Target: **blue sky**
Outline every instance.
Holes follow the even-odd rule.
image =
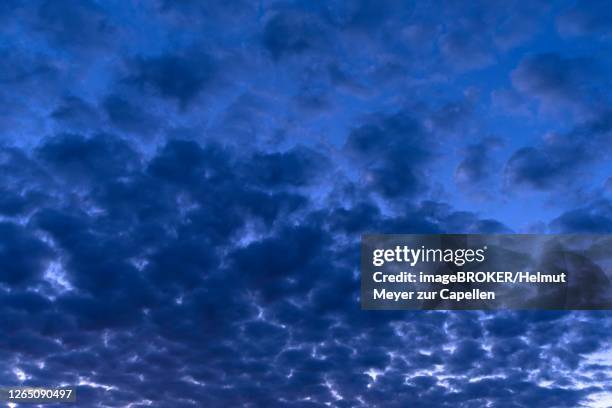
[[[612,231],[612,148],[611,81],[612,9],[604,1],[532,1],[420,2],[356,0],[310,1],[32,1],[6,0],[0,6],[0,104],[0,291],[0,384],[80,385],[77,406],[104,407],[288,406],[293,407],[426,406],[449,407],[611,407],[610,315],[604,312],[361,312],[358,297],[358,246],[361,233],[608,233]]]

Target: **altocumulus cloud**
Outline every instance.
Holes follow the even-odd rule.
[[[425,2],[407,6],[400,2],[345,1],[327,3],[176,2],[23,2],[16,0],[0,4],[0,18],[5,28],[0,98],[8,108],[0,117],[0,326],[0,382],[4,385],[78,385],[78,407],[194,407],[209,406],[280,407],[569,407],[610,405],[610,316],[601,312],[372,312],[359,310],[358,252],[360,233],[522,232],[533,222],[548,231],[609,233],[612,229],[611,196],[601,187],[610,176],[610,142],[607,53],[588,53],[590,40],[606,44],[609,29],[590,3],[560,5],[551,25],[547,6],[536,4],[503,12],[489,2],[475,3],[467,10],[446,2]],[[518,123],[508,123],[509,112],[489,103],[489,96],[510,88],[527,108],[540,113]],[[487,190],[487,203],[473,199],[471,186]],[[511,202],[528,199],[533,212],[517,211]],[[572,112],[559,122],[556,107]]]

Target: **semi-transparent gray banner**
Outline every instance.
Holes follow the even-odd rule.
[[[361,246],[361,304],[363,309],[387,310],[391,309],[422,310],[492,310],[496,309],[591,310],[612,309],[612,235],[536,235],[514,234],[502,235],[451,234],[447,235],[363,235]]]

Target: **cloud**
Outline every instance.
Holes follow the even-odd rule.
[[[307,185],[313,183],[319,177],[323,175],[323,172],[331,167],[329,159],[325,156],[313,150],[303,147],[297,147],[289,151],[280,153],[272,153],[268,154],[256,153],[248,162],[245,166],[245,173],[250,174],[253,180],[253,184],[265,187],[272,188],[276,187],[280,188],[294,186],[298,187]]]
[[[205,89],[210,85],[216,74],[217,68],[212,58],[204,52],[196,51],[184,54],[170,54],[153,57],[142,57],[136,60],[133,73],[125,80],[145,91],[151,91],[160,97],[176,101],[184,109]]]
[[[513,85],[519,91],[538,100],[544,110],[553,112],[566,108],[572,109],[579,113],[584,114],[591,111],[594,101],[599,96],[601,83],[606,80],[602,70],[598,65],[597,61],[588,57],[567,57],[553,53],[543,53],[530,56],[523,59],[511,75]]]
[[[8,222],[2,222],[0,225],[0,230],[2,238],[0,249],[0,260],[4,265],[0,274],[0,282],[13,286],[18,286],[29,283],[42,275],[45,266],[51,257],[52,253],[51,249],[43,242],[21,226]]]
[[[610,23],[612,16],[609,7],[606,7],[602,2],[590,1],[582,1],[575,4],[557,17],[557,26],[560,33],[567,36],[580,36],[592,34],[608,37],[612,32],[612,26]]]
[[[169,140],[163,147],[158,154],[149,164],[148,172],[153,176],[173,183],[190,185],[191,183],[195,183],[199,180],[203,181],[207,178],[222,178],[230,173],[229,160],[228,154],[223,147],[217,144],[211,144],[203,148],[196,141],[177,140]]]
[[[77,131],[82,130],[86,130],[92,127],[97,128],[100,124],[97,110],[86,101],[76,96],[66,96],[58,107],[51,113],[51,117],[55,120],[59,122],[66,128],[72,129]]]
[[[494,57],[486,43],[471,33],[457,32],[453,32],[441,37],[440,47],[449,64],[454,65],[461,69],[472,69],[481,68],[494,63]]]
[[[411,197],[427,188],[422,169],[433,157],[433,146],[427,143],[427,133],[418,122],[407,113],[402,112],[395,115],[380,118],[355,129],[349,135],[345,145],[346,152],[355,158],[362,167],[363,179],[366,186],[388,198]]]
[[[558,217],[551,221],[551,228],[556,231],[563,233],[582,233],[605,234],[612,231],[612,204],[605,200],[599,200],[584,207],[570,210],[565,212]]]
[[[269,18],[262,33],[262,41],[265,48],[270,54],[272,58],[277,60],[283,57],[293,55],[298,55],[310,51],[316,51],[325,44],[325,38],[322,26],[314,16],[304,13],[300,13],[296,11],[282,11]]]
[[[368,369],[402,370],[388,355],[389,350],[400,350],[400,337],[372,333],[356,340],[347,329],[385,331],[389,321],[402,321],[402,315],[370,318],[353,309],[358,284],[348,267],[352,262],[333,261],[337,253],[356,254],[353,243],[346,246],[332,239],[341,230],[353,236],[376,225],[383,230],[429,217],[431,226],[413,224],[414,228],[462,228],[459,223],[478,223],[477,216],[465,214],[458,217],[451,209],[418,208],[393,220],[384,217],[373,203],[361,203],[366,218],[353,211],[344,214],[362,219],[359,227],[333,222],[341,217],[324,217],[325,222],[317,221],[319,211],[308,206],[305,197],[299,207],[292,206],[295,196],[275,191],[289,182],[299,185],[317,178],[318,155],[303,147],[281,154],[260,155],[254,162],[258,166],[288,167],[295,176],[279,182],[252,178],[253,168],[237,167],[239,152],[216,145],[201,145],[193,141],[170,141],[146,161],[117,139],[68,135],[48,139],[33,155],[43,168],[53,168],[58,183],[74,180],[75,173],[88,173],[78,178],[79,201],[69,200],[71,193],[60,188],[56,200],[37,210],[26,227],[15,227],[16,235],[9,240],[30,254],[28,264],[13,263],[30,285],[44,285],[53,298],[38,298],[28,289],[0,296],[0,306],[24,313],[36,313],[41,325],[13,337],[26,336],[14,352],[40,359],[46,353],[44,369],[32,364],[21,364],[28,375],[74,381],[77,375],[91,382],[113,387],[121,376],[122,391],[112,389],[100,396],[92,386],[80,385],[84,400],[118,404],[137,395],[164,403],[180,394],[199,402],[243,401],[225,387],[244,390],[243,380],[259,378],[262,366],[281,388],[275,396],[256,386],[262,400],[274,405],[282,398],[296,402],[306,394],[319,403],[335,401],[334,393],[321,384],[327,380],[346,401],[360,402],[350,397],[358,388],[364,402],[377,403],[381,390],[398,388],[391,374],[378,380],[374,390],[368,393]],[[153,390],[142,394],[139,377],[163,378],[163,367],[183,367],[184,377],[169,383],[162,395]],[[442,331],[427,329],[435,315],[427,315],[415,320],[418,345],[426,349],[441,347],[433,340],[452,341]],[[418,354],[416,350],[406,351],[410,370],[429,368],[445,360]],[[107,357],[89,359],[48,344],[48,335],[60,339],[61,344],[87,347],[90,354]],[[449,396],[434,382],[423,396],[441,401]],[[33,184],[39,173],[23,172],[26,185]],[[45,235],[53,250],[31,236],[33,232]],[[49,276],[41,274],[51,260],[59,265]],[[380,346],[366,353],[352,352],[374,342]],[[267,228],[250,230],[257,218],[267,223]],[[64,289],[54,288],[49,279],[64,280]],[[135,358],[132,351],[136,344],[148,344]],[[217,391],[201,394],[199,381]],[[350,364],[339,367],[340,355],[348,356]],[[243,245],[241,235],[251,231],[254,235]],[[296,209],[310,214],[294,219]],[[261,213],[261,201],[265,202],[268,213]],[[457,353],[469,352],[467,342]],[[56,377],[46,376],[46,370],[54,370]],[[194,362],[206,360],[207,369]],[[333,321],[340,325],[328,333]],[[280,209],[269,212],[273,202]],[[39,314],[42,301],[47,312]],[[330,213],[340,214],[340,209],[329,209]],[[348,296],[337,296],[340,289]]]
[[[588,54],[585,43],[605,39],[604,26],[563,22],[584,5],[562,4],[553,8],[537,3],[504,9],[489,3],[418,2],[355,0],[312,3],[221,1],[160,1],[137,8],[130,2],[2,2],[0,12],[5,34],[0,98],[5,108],[0,120],[0,378],[5,385],[77,385],[79,405],[91,407],[302,406],[361,407],[574,407],[590,405],[589,397],[609,394],[609,363],[592,357],[608,351],[611,320],[605,312],[373,312],[359,309],[359,238],[362,233],[505,233],[522,230],[516,219],[539,223],[559,232],[606,232],[611,217],[606,195],[599,197],[610,146],[605,52]],[[575,208],[565,201],[542,219],[535,211],[516,215],[504,197],[494,196],[482,206],[464,204],[471,192],[454,186],[453,179],[488,189],[498,181],[494,161],[509,158],[504,175],[509,197],[526,187],[541,190],[532,205],[546,205],[564,185],[590,198]],[[528,121],[511,121],[489,113],[489,95],[506,88],[508,106],[524,111],[533,101],[545,109],[570,110],[559,122],[549,115],[531,115]],[[496,149],[486,135],[516,132]],[[457,161],[447,160],[446,152],[459,152]],[[556,19],[563,38],[547,22]]]
[[[56,173],[73,180],[86,179],[101,180],[126,174],[132,169],[138,165],[138,159],[135,153],[125,141],[112,135],[100,134],[88,138],[75,134],[64,134],[48,140],[38,148],[38,154],[42,162]]]
[[[53,45],[64,49],[86,51],[107,46],[116,33],[116,28],[104,10],[94,2],[87,0],[75,4],[67,0],[48,0],[42,2],[36,13],[36,18],[32,24],[34,29],[44,33]]]
[[[483,140],[478,143],[468,146],[466,150],[465,158],[459,164],[455,172],[455,181],[466,187],[475,187],[491,178],[496,167],[495,161],[491,155],[492,151],[502,146],[503,142],[498,138],[491,137]]]
[[[506,181],[510,186],[527,187],[541,190],[562,189],[573,184],[573,176],[598,163],[605,155],[609,148],[610,132],[610,119],[606,113],[596,120],[580,125],[566,134],[556,135],[547,135],[542,144],[532,147],[523,147],[514,152],[506,165],[505,173]]]
[[[146,136],[155,132],[160,126],[158,119],[153,115],[148,112],[141,107],[118,95],[114,94],[105,98],[103,102],[103,106],[109,120],[120,129],[126,132],[135,134],[139,136]]]

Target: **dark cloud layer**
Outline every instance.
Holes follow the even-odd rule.
[[[346,149],[349,156],[353,156],[363,167],[363,177],[368,188],[378,191],[384,196],[388,198],[411,197],[425,189],[424,174],[422,166],[428,162],[433,154],[432,143],[427,143],[428,135],[419,122],[404,112],[375,120],[352,131],[346,140]]]
[[[78,407],[407,407],[605,407],[611,404],[609,315],[603,312],[375,312],[359,310],[359,241],[361,233],[509,233],[536,226],[546,232],[611,232],[610,168],[609,30],[605,8],[593,1],[567,4],[473,2],[470,6],[446,1],[418,2],[353,0],[328,2],[162,1],[145,4],[128,2],[12,1],[0,3],[3,32],[0,100],[5,108],[0,117],[0,362],[0,385],[78,386]],[[522,116],[501,104],[490,104],[489,96],[511,95]]]
[[[215,65],[211,58],[204,53],[194,52],[186,55],[164,55],[156,57],[138,59],[135,63],[134,73],[125,80],[134,84],[143,90],[150,90],[161,97],[177,101],[185,107],[198,96],[213,79],[215,71]]]
[[[546,110],[560,110],[567,107],[584,115],[593,108],[592,104],[599,102],[603,96],[599,94],[602,90],[601,86],[608,81],[598,60],[587,57],[567,57],[554,53],[543,53],[526,57],[512,73],[512,80],[514,85],[518,90],[538,99]]]
[[[524,185],[538,189],[563,189],[566,185],[580,182],[579,177],[586,177],[590,168],[599,161],[604,160],[609,156],[612,143],[611,124],[609,112],[594,120],[578,126],[565,134],[548,134],[541,144],[522,148],[513,153],[507,164],[506,173],[509,182],[513,185],[520,186]]]
[[[577,3],[560,14],[557,19],[557,24],[561,33],[565,35],[586,35],[593,34],[601,36],[609,36],[612,32],[610,8],[601,2],[588,0]]]

